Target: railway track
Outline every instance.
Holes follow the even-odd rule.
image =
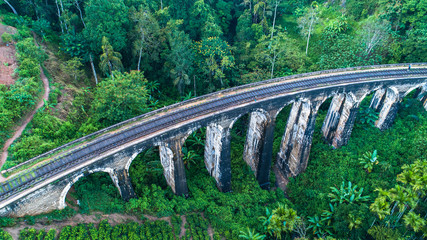
[[[101,137],[99,141],[93,141],[83,146],[73,150],[45,164],[38,167],[33,171],[15,177],[5,182],[0,185],[0,201],[2,201],[55,175],[65,170],[85,162],[96,156],[106,152],[128,142],[182,122],[217,111],[224,110],[231,107],[260,100],[267,97],[279,94],[290,93],[296,90],[300,91],[322,86],[368,81],[398,77],[408,77],[427,76],[427,68],[417,68],[410,71],[405,69],[393,70],[374,70],[357,73],[345,73],[329,76],[315,76],[300,80],[297,79],[263,87],[259,86],[255,89],[231,95],[224,96],[207,102],[173,112],[173,111],[162,116],[147,121],[117,132],[106,138]]]

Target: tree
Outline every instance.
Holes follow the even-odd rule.
[[[389,33],[388,27],[389,23],[385,21],[379,21],[377,20],[372,17],[364,24],[363,25],[362,30],[360,33],[361,42],[362,44],[365,48],[365,53],[369,56],[377,47],[381,47],[386,41],[389,35],[388,31]]]
[[[159,46],[158,36],[160,29],[160,27],[157,21],[152,15],[149,11],[141,7],[138,12],[135,12],[132,17],[133,21],[136,23],[135,28],[135,32],[138,34],[137,39],[134,43],[134,47],[138,53],[138,58],[137,69],[139,72],[140,68],[142,55],[144,51],[148,53],[152,52],[155,49]]]
[[[218,37],[210,37],[201,40],[203,41],[196,42],[192,45],[195,51],[196,59],[196,64],[199,69],[208,77],[209,83],[208,91],[212,91],[215,88],[213,80],[219,81],[221,88],[225,85],[224,79],[225,75],[224,72],[234,66],[234,56],[232,55],[231,48],[226,41],[223,40]]]
[[[199,40],[199,39],[211,37],[218,37],[223,34],[221,29],[217,23],[219,21],[215,17],[213,9],[203,0],[197,0],[194,4],[190,10],[189,32],[191,39]]]
[[[256,47],[257,51],[255,56],[258,61],[262,63],[266,62],[270,62],[270,77],[273,79],[275,66],[278,61],[280,61],[286,51],[286,41],[288,40],[285,32],[280,32],[270,40],[266,36],[262,37],[260,41]]]
[[[423,62],[427,61],[427,54],[424,53],[427,52],[427,22],[415,24],[414,28],[406,32],[407,34],[407,39],[403,42],[402,46],[403,60],[405,62]]]
[[[272,211],[272,215],[269,226],[268,227],[272,231],[274,236],[278,239],[281,239],[282,233],[288,233],[292,232],[299,219],[295,210],[291,208],[288,208],[287,205],[284,206],[280,204],[277,208]]]
[[[373,204],[370,207],[371,211],[377,213],[380,219],[385,219],[388,226],[395,227],[403,216],[405,224],[412,227],[416,231],[422,229],[419,227],[421,223],[415,211],[420,200],[426,195],[427,185],[427,178],[424,176],[427,171],[427,162],[418,160],[412,164],[402,166],[403,172],[398,175],[397,179],[400,183],[395,185],[395,187],[388,190],[376,189],[379,193]],[[400,212],[393,216],[397,207]],[[404,216],[406,210],[411,207],[411,210]],[[423,231],[427,229],[423,228]]]
[[[306,55],[308,55],[308,50],[310,38],[313,29],[318,22],[319,18],[316,16],[319,14],[319,10],[318,5],[316,1],[313,1],[310,6],[310,7],[307,8],[305,12],[302,16],[298,18],[297,23],[298,21],[298,27],[302,29],[301,30],[300,33],[307,38],[306,51]]]
[[[148,111],[147,107],[148,93],[146,86],[147,82],[142,72],[132,71],[133,72],[127,73],[114,72],[114,78],[108,78],[103,81],[97,86],[93,103],[93,110],[95,121],[101,122],[105,127],[120,122]]]
[[[88,41],[89,50],[95,55],[100,54],[102,47],[102,38],[104,37],[108,38],[113,48],[117,51],[122,51],[127,45],[127,35],[129,22],[128,13],[128,8],[122,0],[112,0],[108,1],[100,0],[89,0],[85,6],[85,11],[86,15],[84,21],[86,26],[83,30],[83,35],[86,41]]]
[[[82,60],[81,58],[75,57],[62,64],[61,67],[61,68],[64,72],[72,77],[77,84],[77,79],[80,79],[84,77],[84,70],[80,69],[83,67]]]
[[[274,0],[274,14],[272,26],[271,34],[271,38],[272,40],[273,36],[274,33],[276,20],[277,10],[278,7],[281,2],[281,0]]]
[[[421,231],[422,230],[426,235],[427,233],[427,221],[420,216],[420,215],[413,212],[409,212],[403,219],[405,223],[406,226],[409,226],[414,229],[415,232]]]
[[[100,69],[105,73],[109,72],[113,79],[114,79],[113,71],[121,70],[123,67],[121,61],[121,55],[119,52],[115,52],[113,48],[106,37],[103,37],[102,42],[102,47],[103,53],[100,57]]]
[[[190,74],[193,72],[194,53],[191,48],[192,43],[188,35],[183,32],[176,29],[171,31],[168,35],[171,50],[170,51],[166,65],[169,69],[170,75],[173,81],[174,86],[178,88],[180,95],[183,95],[183,89],[185,85],[189,85],[191,82]],[[195,85],[194,87],[194,93],[196,92]]]
[[[390,27],[394,29],[394,31],[396,31],[403,26],[405,26],[401,23],[402,13],[401,15],[402,9],[402,1],[400,0],[381,0],[379,1],[380,9],[379,13],[380,13],[379,17],[386,20],[390,23]]]
[[[293,208],[289,208],[285,205],[279,204],[279,206],[270,213],[269,209],[266,207],[266,216],[259,217],[259,220],[263,222],[264,229],[268,234],[273,235],[278,239],[281,239],[283,233],[291,233],[301,220],[297,215],[297,213]]]

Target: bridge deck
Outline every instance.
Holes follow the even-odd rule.
[[[160,109],[137,117],[72,142],[54,150],[35,158],[12,169],[14,171],[24,168],[29,167],[10,176],[0,186],[0,208],[9,202],[56,180],[99,159],[101,155],[127,147],[135,141],[143,141],[154,136],[192,121],[204,118],[216,112],[249,104],[255,101],[263,101],[281,95],[304,91],[315,88],[329,87],[371,81],[400,78],[427,78],[427,68],[422,64],[418,65],[414,64],[412,70],[408,71],[406,66],[394,66],[368,70],[346,69],[340,72],[336,70],[307,74],[297,75],[269,80],[253,84],[241,86],[214,93]]]

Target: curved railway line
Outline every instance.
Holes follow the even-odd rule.
[[[260,100],[267,97],[279,94],[284,94],[319,87],[350,83],[356,83],[381,79],[409,77],[423,77],[427,76],[427,68],[414,68],[410,71],[403,69],[372,70],[361,72],[335,74],[331,76],[326,75],[320,76],[313,76],[302,79],[289,80],[268,85],[264,87],[261,85],[255,85],[255,89],[222,96],[218,95],[222,92],[217,92],[218,98],[175,111],[166,112],[166,114],[162,114],[151,116],[149,120],[135,125],[128,128],[119,130],[106,137],[100,137],[83,146],[76,147],[65,154],[37,167],[32,171],[12,178],[0,184],[0,202],[55,175],[69,168],[76,166],[89,160],[95,156],[101,154],[121,145],[132,141],[136,139],[156,132],[179,123],[214,112],[224,110],[231,107]]]

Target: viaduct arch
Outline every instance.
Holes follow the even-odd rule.
[[[261,187],[269,189],[269,174],[272,156],[272,147],[276,117],[285,106],[292,105],[277,157],[277,165],[283,175],[287,177],[299,175],[307,167],[315,121],[319,107],[327,98],[333,97],[321,130],[325,140],[334,147],[345,145],[349,140],[359,105],[367,94],[374,92],[370,107],[379,112],[379,118],[375,125],[383,131],[390,127],[397,113],[398,105],[402,98],[412,90],[417,89],[417,96],[427,111],[427,64],[412,64],[412,70],[407,70],[407,66],[398,64],[323,71],[274,79],[217,92],[176,104],[142,115],[94,133],[34,158],[2,173],[12,175],[0,184],[0,216],[20,216],[38,214],[65,207],[65,196],[72,185],[84,175],[99,171],[108,172],[123,198],[127,200],[136,196],[131,185],[129,175],[129,167],[134,158],[144,150],[154,146],[159,147],[160,158],[166,180],[171,189],[178,195],[187,195],[188,191],[181,149],[187,137],[199,128],[206,127],[206,138],[204,155],[206,168],[210,175],[215,178],[219,190],[226,192],[231,190],[230,132],[234,122],[246,113],[250,116],[244,151],[244,160],[252,169]]]

